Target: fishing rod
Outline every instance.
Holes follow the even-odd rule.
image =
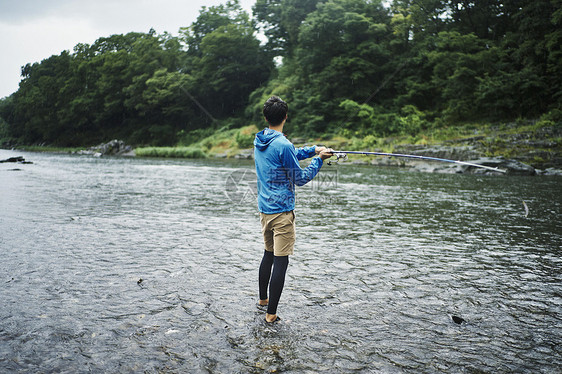
[[[331,152],[336,156],[336,163],[341,159],[346,160],[348,154],[369,155],[409,158],[416,159],[436,161],[452,163],[479,168],[481,168],[495,172],[506,173],[507,171],[496,167],[492,167],[469,162],[462,161],[449,159],[439,158],[426,156],[402,154],[379,152],[353,151],[340,151],[342,150],[335,151],[335,150]]]

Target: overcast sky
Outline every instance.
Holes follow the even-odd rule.
[[[0,0],[0,98],[8,96],[17,90],[20,79],[20,68],[28,63],[38,62],[52,55],[59,54],[64,50],[72,51],[74,46],[79,43],[91,44],[100,37],[131,32],[148,32],[152,27],[159,35],[165,31],[177,36],[179,28],[191,25],[196,19],[202,6],[213,6],[226,3],[226,0],[55,0]],[[251,14],[251,8],[256,0],[239,0],[242,7]]]

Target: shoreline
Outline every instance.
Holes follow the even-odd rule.
[[[459,127],[428,130],[415,136],[377,137],[372,135],[343,137],[336,135],[322,139],[290,138],[295,147],[299,147],[316,144],[338,149],[408,154],[474,162],[484,162],[497,166],[511,162],[520,173],[527,175],[541,174],[552,175],[562,175],[562,126],[555,124],[545,126],[538,123],[527,122],[523,125],[512,123],[495,126],[481,126],[467,125]],[[88,155],[95,157],[113,156],[132,157],[177,158],[253,159],[253,151],[252,144],[254,135],[258,130],[257,126],[251,125],[242,128],[219,132],[191,144],[162,147],[143,146],[135,148],[121,140],[114,140],[91,147],[57,147],[44,145],[3,147],[7,149],[26,151]],[[468,171],[456,165],[444,165],[440,163],[382,157],[354,156],[341,164],[370,164],[374,165],[404,167],[427,172],[460,173]]]

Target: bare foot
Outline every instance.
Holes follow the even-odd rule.
[[[267,306],[268,304],[268,299],[262,300],[260,299],[258,302],[259,305],[262,306]]]
[[[267,314],[266,312],[266,318],[265,316],[266,322],[271,323],[275,322],[281,319],[275,314]]]

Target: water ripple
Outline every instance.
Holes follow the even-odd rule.
[[[0,265],[0,372],[125,372],[256,373],[357,372],[362,373],[507,372],[550,373],[559,370],[562,360],[558,341],[562,333],[562,291],[560,214],[562,207],[557,178],[492,177],[413,173],[393,169],[347,166],[322,172],[337,174],[337,184],[317,184],[297,190],[297,241],[280,306],[281,322],[271,326],[264,323],[262,310],[256,308],[257,269],[263,249],[256,205],[251,191],[241,200],[233,201],[224,186],[231,174],[253,169],[251,162],[147,160],[28,154],[24,157],[35,162],[16,173],[0,172],[0,247],[2,258]],[[0,159],[15,155],[9,151],[0,151]],[[459,316],[465,321],[457,325],[451,317]],[[526,218],[522,200],[530,207]]]

